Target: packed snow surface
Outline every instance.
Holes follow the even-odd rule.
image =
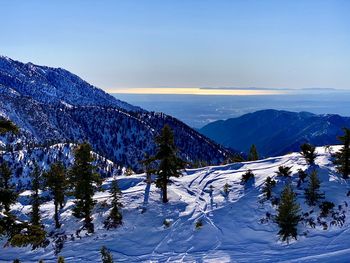
[[[307,165],[304,158],[298,153],[251,162],[238,163],[187,170],[169,186],[169,203],[163,205],[160,200],[160,192],[153,183],[149,189],[146,184],[144,174],[118,177],[119,185],[123,193],[123,225],[115,230],[107,230],[103,228],[103,222],[109,211],[103,204],[109,197],[108,190],[111,178],[104,182],[103,187],[105,191],[98,192],[94,197],[98,202],[94,210],[95,234],[89,235],[81,234],[81,238],[75,237],[75,232],[81,225],[81,221],[73,217],[71,210],[74,201],[70,198],[62,211],[61,219],[63,223],[62,230],[68,237],[60,254],[65,257],[66,262],[100,262],[99,248],[104,245],[112,252],[116,262],[331,262],[349,262],[350,252],[349,204],[350,199],[347,195],[349,189],[348,182],[337,174],[331,160],[331,152],[338,150],[339,146],[317,148],[318,154],[314,168]],[[267,212],[276,215],[276,207],[269,201],[263,202],[261,189],[267,176],[274,177],[278,182],[272,193],[277,198],[284,185],[290,181],[295,191],[303,213],[309,212],[316,222],[315,229],[302,222],[298,225],[298,239],[285,243],[278,238],[278,225],[266,217]],[[335,203],[334,210],[346,216],[344,225],[330,225],[331,216],[320,219],[329,226],[326,230],[316,221],[320,211],[319,206],[311,207],[305,204],[304,191],[307,181],[297,188],[297,169],[317,169],[321,183],[321,191],[325,193],[326,200]],[[57,258],[53,251],[53,245],[38,249],[3,247],[5,241],[1,242],[0,262],[9,262],[17,257],[23,262],[37,262],[41,258],[46,262],[56,262]],[[49,233],[53,228],[53,201],[44,204],[41,208],[44,224]],[[18,204],[13,209],[24,219],[31,208],[25,200],[28,191],[23,193]],[[276,177],[275,173],[280,165],[291,166],[293,173],[291,179]],[[240,183],[241,177],[249,168],[255,175],[255,181],[245,186]],[[222,190],[226,183],[231,186],[227,197]],[[195,225],[201,219],[203,226],[196,230]],[[169,227],[163,226],[164,219],[171,223]]]

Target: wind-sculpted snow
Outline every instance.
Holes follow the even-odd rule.
[[[185,171],[182,177],[174,179],[169,188],[169,204],[162,204],[160,200],[160,191],[152,184],[149,190],[144,180],[145,174],[117,177],[123,193],[123,225],[115,230],[104,230],[103,221],[109,212],[104,202],[109,201],[109,192],[99,192],[94,196],[98,203],[94,211],[95,234],[76,236],[76,230],[81,226],[81,222],[73,217],[71,210],[74,200],[69,198],[62,212],[62,235],[68,236],[60,255],[64,256],[67,262],[99,262],[99,249],[104,245],[112,252],[116,262],[270,262],[347,262],[350,255],[349,245],[350,233],[349,228],[348,183],[337,174],[331,160],[331,153],[339,148],[335,146],[330,149],[317,148],[318,156],[314,167],[308,166],[302,156],[298,153],[251,162],[229,164],[224,166],[213,166]],[[304,219],[298,226],[298,239],[287,244],[280,241],[277,235],[278,227],[272,218],[276,213],[276,207],[269,201],[263,202],[261,188],[268,175],[279,181],[273,191],[273,196],[277,197],[285,184],[290,181],[297,194],[297,199],[302,208]],[[335,203],[334,212],[345,216],[344,224],[331,224],[332,216],[323,217],[317,222],[320,211],[318,206],[310,207],[305,204],[304,190],[306,182],[297,188],[297,172],[298,168],[306,170],[317,169],[321,183],[321,191],[325,192],[326,200]],[[0,259],[5,262],[18,258],[26,262],[36,262],[40,259],[50,262],[56,262],[52,243],[48,247],[32,251],[28,248],[2,248]],[[53,204],[51,200],[42,206],[43,221],[48,232],[53,231]],[[293,173],[291,179],[277,178],[275,173],[280,165],[292,166]],[[245,187],[240,183],[241,177],[249,168],[255,175],[255,181]],[[30,209],[28,205],[19,203],[14,207],[17,214],[25,218]],[[222,189],[227,182],[231,186],[229,194],[225,195]],[[315,229],[306,223],[306,219],[315,219]],[[103,183],[103,189],[108,189],[110,184],[110,178]],[[197,230],[195,225],[200,219],[204,225]],[[163,225],[165,219],[171,224],[168,228]],[[21,197],[29,194],[25,191]],[[272,214],[269,220],[267,213]],[[328,226],[325,230],[324,223]]]

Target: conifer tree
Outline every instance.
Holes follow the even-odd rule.
[[[299,181],[303,183],[304,183],[307,176],[307,174],[304,170],[300,169],[298,169],[298,173]]]
[[[31,245],[33,249],[47,245],[47,241],[45,244],[46,237],[46,233],[44,229],[40,226],[34,225],[29,225],[28,223],[24,222],[22,223],[17,225],[16,227],[18,227],[17,232],[10,236],[9,243],[13,246],[22,247],[26,246]]]
[[[91,155],[91,146],[87,143],[83,143],[78,146],[75,150],[75,161],[73,166],[70,172],[70,181],[74,189],[74,195],[76,199],[75,204],[73,211],[74,216],[80,218],[84,218],[84,226],[90,233],[94,233],[94,226],[92,223],[91,213],[93,208],[95,204],[93,197],[95,190],[94,184],[100,184],[101,182],[100,176],[95,172],[95,168],[92,164],[93,159]]]
[[[316,170],[315,170],[311,172],[309,181],[308,186],[305,190],[305,196],[307,204],[311,206],[316,205],[316,204],[320,199],[324,199],[324,194],[322,194],[319,192],[320,184]]]
[[[123,206],[121,202],[120,201],[122,194],[120,190],[116,179],[115,178],[112,182],[111,188],[112,208],[108,217],[106,221],[105,222],[105,227],[108,229],[117,227],[122,224],[122,215],[120,210]]]
[[[297,226],[300,220],[300,207],[296,200],[295,194],[289,184],[287,184],[281,194],[281,199],[277,210],[276,223],[280,226],[280,230],[278,233],[281,237],[283,241],[288,240],[289,236],[290,237],[297,239]]]
[[[278,167],[278,171],[276,173],[277,176],[288,177],[290,176],[292,172],[291,169],[293,167],[283,166],[284,165]]]
[[[275,185],[276,185],[276,181],[270,178],[272,177],[268,176],[266,179],[265,183],[262,189],[262,191],[266,199],[269,200],[271,198],[272,194],[272,190]]]
[[[313,165],[316,157],[315,146],[312,145],[308,143],[305,143],[300,146],[301,150],[301,153],[306,160],[308,164]]]
[[[113,263],[114,261],[113,262],[113,257],[110,251],[104,246],[102,246],[100,251],[101,255],[101,257],[102,263]]]
[[[63,256],[59,256],[58,259],[57,263],[65,263],[65,261]]]
[[[146,180],[147,184],[150,184],[152,180],[151,176],[156,172],[156,171],[153,166],[152,161],[153,163],[153,159],[146,153],[145,152],[144,157],[145,159],[141,161],[141,164],[143,164],[145,173],[146,173]]]
[[[157,152],[154,156],[149,159],[152,161],[157,161],[157,167],[156,171],[157,177],[156,182],[156,186],[162,190],[162,199],[163,203],[168,202],[167,193],[167,186],[169,182],[170,177],[177,177],[181,174],[179,170],[184,168],[185,162],[176,156],[177,150],[174,141],[174,135],[171,129],[168,125],[165,125],[162,130],[159,136],[155,137],[155,141],[157,145]]]
[[[350,172],[350,129],[344,127],[343,132],[344,130],[344,134],[343,136],[339,136],[338,139],[342,142],[343,146],[340,150],[339,152],[335,153],[335,158],[334,163],[337,167],[338,172],[342,174],[344,179],[348,179]]]
[[[18,133],[18,127],[11,122],[12,121],[6,120],[0,120],[0,135],[2,135],[9,132],[16,133],[14,134]]]
[[[40,209],[41,199],[39,195],[39,191],[41,186],[41,172],[39,167],[35,162],[34,164],[34,168],[32,173],[31,174],[32,184],[31,205],[32,206],[31,213],[31,224],[34,226],[39,226],[41,225],[40,221],[41,221]]]
[[[45,185],[50,191],[51,196],[53,197],[55,209],[54,214],[55,226],[56,228],[60,228],[59,217],[59,208],[62,209],[64,205],[65,191],[66,188],[68,183],[65,169],[62,163],[58,162],[60,163],[55,163],[51,165],[50,170],[46,173],[44,175],[45,181]]]
[[[9,213],[10,209],[10,206],[16,202],[18,196],[15,190],[13,185],[11,185],[10,181],[12,173],[7,163],[4,161],[0,166],[0,205],[1,210],[3,206],[5,212]]]
[[[248,161],[254,161],[259,160],[259,157],[257,149],[255,145],[253,144],[252,144],[250,149],[248,157]]]

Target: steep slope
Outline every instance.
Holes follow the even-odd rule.
[[[104,202],[109,200],[108,192],[99,192],[94,196],[98,203],[94,211],[95,234],[77,237],[75,231],[82,224],[70,215],[74,199],[69,199],[62,212],[63,228],[62,233],[68,237],[60,254],[64,256],[67,262],[99,262],[99,249],[103,245],[110,249],[117,262],[184,262],[330,262],[346,262],[350,255],[348,241],[350,237],[349,224],[350,209],[348,205],[348,182],[338,176],[331,161],[331,153],[339,148],[334,146],[329,150],[319,147],[315,167],[309,167],[299,153],[252,162],[239,163],[222,166],[212,166],[199,169],[187,170],[182,177],[174,179],[169,188],[170,202],[165,205],[160,202],[160,191],[152,185],[149,192],[144,181],[145,174],[118,177],[118,182],[123,192],[123,202],[125,206],[123,210],[124,224],[116,230],[105,230],[102,223],[108,212]],[[297,199],[302,208],[303,219],[298,226],[298,240],[283,244],[277,236],[278,228],[273,219],[277,208],[268,201],[262,202],[262,186],[267,176],[273,176],[278,182],[273,191],[273,196],[277,197],[288,180],[276,177],[275,173],[280,165],[292,166],[293,173],[290,181],[297,194]],[[325,217],[319,217],[320,209],[316,206],[311,208],[305,204],[304,191],[307,181],[297,188],[297,172],[298,168],[318,171],[321,182],[321,191],[325,193],[326,200],[335,203],[334,211]],[[40,259],[50,262],[56,262],[52,243],[48,247],[32,251],[28,248],[18,248],[4,247],[0,256],[0,260],[5,262],[18,258],[26,262],[36,262]],[[43,222],[48,230],[53,229],[52,200],[42,205]],[[255,180],[251,186],[240,185],[241,175],[249,169],[255,173]],[[24,216],[29,212],[29,204],[24,201],[15,206],[16,214]],[[334,215],[344,216],[344,223],[332,223]],[[231,186],[228,197],[222,192],[225,182]],[[201,219],[204,225],[199,229],[195,229],[195,223]],[[311,218],[316,222],[315,228],[311,227],[307,222]],[[165,218],[171,223],[169,227],[162,225]],[[110,181],[106,180],[103,185],[105,189],[109,188]],[[24,192],[21,196],[23,201],[28,192]],[[323,228],[326,223],[327,229]]]
[[[342,134],[341,128],[346,127],[350,127],[350,118],[332,114],[324,115],[318,115],[306,112],[299,112],[301,113],[273,110],[264,110],[246,114],[237,118],[233,118],[223,121],[217,121],[209,124],[200,129],[200,132],[217,142],[227,147],[247,152],[252,144],[256,145],[260,154],[264,156],[274,156],[284,154],[293,151],[298,151],[301,144],[307,142],[317,145],[337,144],[337,136]]]
[[[21,95],[30,97],[39,102],[47,104],[64,103],[76,106],[82,105],[111,106],[120,108],[129,111],[141,111],[142,109],[116,99],[112,96],[97,88],[91,85],[77,76],[63,69],[35,65],[31,63],[22,63],[0,55],[0,85],[11,88],[21,94]]]
[[[140,170],[143,166],[139,163],[144,157],[144,153],[153,154],[155,147],[153,139],[158,133],[164,124],[169,124],[174,131],[177,145],[180,150],[181,157],[190,162],[200,160],[212,164],[220,164],[231,152],[221,147],[176,119],[166,115],[149,112],[120,101],[85,82],[76,76],[64,70],[38,66],[29,63],[25,64],[0,56],[0,116],[10,119],[20,127],[27,140],[38,143],[79,142],[86,140],[91,143],[95,151],[122,166],[131,167],[136,170]]]
[[[15,183],[18,191],[30,189],[31,185],[30,174],[32,171],[34,162],[44,171],[48,170],[51,164],[55,162],[61,162],[66,167],[71,167],[74,160],[74,148],[77,146],[73,144],[65,144],[61,143],[45,147],[32,147],[19,150],[4,151],[0,151],[0,163],[4,160],[7,162],[14,174],[13,183]],[[103,177],[110,177],[113,175],[122,174],[124,170],[123,167],[119,167],[111,161],[93,152],[92,155],[94,159],[94,165],[98,167],[97,172]]]

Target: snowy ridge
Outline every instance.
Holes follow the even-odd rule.
[[[22,143],[50,144],[62,142],[71,142],[78,143],[87,140],[92,146],[94,151],[120,165],[140,171],[143,167],[139,162],[144,159],[144,154],[153,154],[155,147],[153,139],[166,124],[170,125],[175,134],[176,144],[180,150],[181,157],[190,163],[199,161],[211,164],[220,164],[231,155],[230,151],[214,143],[178,120],[164,114],[149,112],[116,99],[112,96],[84,81],[66,70],[35,65],[31,63],[26,64],[4,57],[0,57],[0,115],[14,122],[21,130],[21,136],[26,138]]]
[[[142,111],[142,109],[131,105],[125,102],[121,101],[99,89],[91,85],[77,76],[66,70],[61,68],[53,68],[45,66],[39,66],[32,63],[24,63],[7,58],[9,57],[0,56],[0,84],[7,86],[15,90],[19,93],[25,96],[29,96],[41,103],[58,103],[62,100],[71,105],[96,105],[116,107],[129,111]]]
[[[93,214],[96,233],[91,236],[75,237],[75,232],[82,223],[71,215],[73,200],[69,199],[62,212],[63,230],[67,237],[64,247],[60,254],[64,256],[67,262],[99,262],[99,250],[103,244],[110,250],[117,262],[258,262],[308,262],[312,261],[333,262],[345,262],[350,257],[349,240],[350,236],[349,225],[350,209],[347,205],[350,200],[347,195],[349,188],[348,183],[337,174],[331,160],[331,153],[337,150],[339,146],[335,146],[330,149],[321,147],[317,148],[318,155],[315,168],[307,165],[303,157],[298,153],[251,162],[237,163],[221,166],[213,166],[185,171],[182,177],[174,179],[169,188],[169,203],[165,205],[160,202],[160,191],[152,184],[148,190],[144,174],[117,177],[119,185],[123,192],[123,202],[125,206],[123,210],[124,224],[116,230],[105,230],[102,223],[108,213],[108,209],[104,204],[109,198],[108,192],[97,192],[94,198],[98,201]],[[266,214],[276,215],[276,207],[269,201],[262,202],[261,188],[267,176],[274,177],[278,182],[273,191],[273,196],[278,197],[281,190],[288,180],[276,177],[275,173],[280,165],[292,166],[293,173],[290,181],[297,194],[297,199],[302,208],[304,220],[298,225],[298,240],[290,243],[282,243],[277,235],[278,227]],[[299,168],[306,170],[317,169],[321,183],[321,189],[325,194],[326,200],[335,203],[334,212],[345,216],[344,224],[331,224],[332,216],[322,217],[318,224],[319,206],[311,207],[305,204],[304,192],[307,182],[297,188],[297,172]],[[47,247],[32,251],[28,248],[4,248],[0,256],[0,261],[7,261],[17,257],[26,262],[36,262],[40,259],[50,262],[57,262],[51,244]],[[53,227],[53,202],[47,202],[42,207],[43,222],[49,232]],[[241,175],[249,169],[255,173],[255,180],[251,185],[245,186],[240,183]],[[27,203],[19,203],[14,207],[17,214],[25,218],[30,209]],[[315,229],[307,224],[305,220],[313,217],[316,223]],[[231,186],[227,197],[223,192],[223,187],[226,182]],[[203,225],[200,229],[195,229],[195,223],[202,219]],[[109,188],[110,178],[102,184],[105,189]],[[169,227],[162,225],[165,218],[171,223]],[[22,197],[29,193],[23,192]],[[328,226],[325,230],[324,223]]]

